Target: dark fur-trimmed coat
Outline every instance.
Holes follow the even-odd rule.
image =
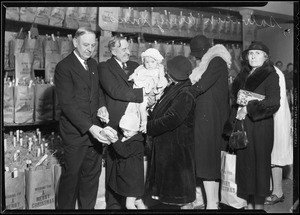
[[[232,129],[232,125],[236,115],[238,106],[236,105],[237,94],[240,89],[244,89],[258,94],[265,95],[265,99],[261,101],[255,100],[249,102],[247,106],[247,114],[244,123],[249,141],[248,148],[237,151],[236,170],[237,193],[239,197],[246,198],[250,195],[262,196],[263,197],[269,195],[271,167],[271,154],[273,146],[274,133],[273,114],[279,109],[280,103],[280,95],[279,78],[272,63],[270,62],[266,62],[259,68],[258,68],[249,76],[250,67],[245,66],[244,68],[239,74],[234,81],[232,88],[233,108],[232,106],[230,117],[225,126],[224,132],[229,135]]]
[[[146,188],[148,194],[152,196],[158,196],[161,202],[172,204],[186,204],[195,201],[196,178],[195,174],[194,147],[194,119],[195,97],[187,90],[191,83],[189,81],[172,85],[165,89],[165,92],[160,101],[154,108],[147,125],[147,134],[151,136],[153,140],[152,147],[152,152],[149,170],[149,176],[147,177]]]

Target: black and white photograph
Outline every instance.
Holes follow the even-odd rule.
[[[65,1],[1,1],[1,166],[1,214],[39,213],[44,214],[129,214],[133,213],[150,214],[195,214],[218,213],[231,214],[254,213],[299,213],[299,154],[298,137],[299,1],[291,1]]]

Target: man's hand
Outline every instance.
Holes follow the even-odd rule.
[[[113,143],[114,143],[118,140],[118,136],[117,131],[110,127],[111,126],[105,126],[107,127],[103,128],[102,133],[104,133],[104,137],[105,135],[109,141]]]
[[[98,117],[100,118],[101,122],[108,123],[109,121],[109,114],[106,107],[104,106],[100,108],[99,107],[97,114]]]
[[[147,131],[147,122],[142,122],[140,127],[140,131],[143,133],[146,133]]]
[[[92,125],[89,129],[89,131],[95,139],[96,139],[100,142],[103,143],[110,145],[111,142],[110,142],[106,136],[101,133],[101,131],[104,129],[96,125]]]

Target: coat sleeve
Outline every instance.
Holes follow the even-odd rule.
[[[147,124],[147,134],[151,136],[156,136],[166,132],[166,131],[170,131],[175,129],[177,127],[183,123],[188,116],[190,112],[194,107],[195,103],[194,98],[190,93],[184,92],[182,93],[181,93],[176,97],[174,99],[171,106],[168,109],[163,116],[160,117],[152,120],[149,120]]]
[[[260,120],[271,116],[279,109],[280,105],[280,93],[279,80],[279,76],[275,73],[277,72],[273,72],[273,73],[269,75],[267,79],[265,81],[268,83],[265,83],[266,87],[265,92],[266,92],[264,100],[260,101],[257,100],[249,101],[247,107],[247,111],[250,118],[254,121]]]
[[[132,141],[133,140],[129,139],[123,142],[121,140],[122,137],[119,137],[119,140],[116,142],[112,144],[112,146],[118,155],[122,157],[123,158],[127,158],[133,156],[131,155],[135,153],[135,146]],[[142,134],[140,133],[137,135],[142,136]],[[143,142],[139,143],[142,144],[143,144]]]
[[[133,89],[134,88],[128,86],[124,81],[124,83],[120,82],[120,77],[117,77],[117,74],[111,71],[110,70],[108,64],[105,62],[101,62],[103,63],[98,64],[99,79],[102,87],[107,94],[112,98],[116,100],[131,102],[141,103],[143,100],[143,91],[141,88]]]
[[[211,60],[206,70],[203,74],[200,80],[193,85],[191,86],[190,90],[196,97],[204,93],[205,92],[214,85],[214,84],[218,79],[222,73],[227,72],[227,67],[226,63],[223,59],[219,57],[215,57],[215,58]],[[225,72],[224,70],[225,68]]]
[[[82,112],[76,101],[75,96],[75,87],[72,78],[70,69],[66,66],[62,64],[59,64],[56,66],[54,78],[55,88],[57,95],[59,103],[63,112],[76,128],[79,129],[82,134],[86,133],[91,126],[93,125],[91,117],[87,117],[87,115]]]

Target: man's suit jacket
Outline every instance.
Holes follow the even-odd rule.
[[[70,144],[75,145],[79,144],[90,145],[97,139],[92,138],[88,131],[88,130],[93,124],[100,125],[100,121],[97,117],[97,110],[101,107],[106,105],[104,95],[100,86],[97,68],[97,62],[91,58],[87,60],[89,71],[86,71],[85,69],[73,52],[58,63],[55,70],[54,81],[56,91],[59,103],[62,109],[60,119],[60,129],[62,138],[65,144]]]
[[[133,89],[133,83],[128,81],[129,75],[133,73],[134,69],[138,68],[138,63],[131,61],[126,62],[128,70],[128,74],[125,73],[116,60],[113,57],[104,62],[99,63],[98,66],[99,78],[102,86],[105,93],[107,108],[109,115],[110,120],[108,124],[110,126],[116,130],[118,129],[119,122],[126,109],[129,102],[133,102],[140,103],[143,101],[143,92],[141,88]],[[112,169],[113,161],[116,155],[114,151],[109,145],[107,154],[106,165],[106,179],[110,178],[112,173]],[[110,198],[107,199],[107,204],[110,205]]]
[[[133,102],[140,103],[143,101],[143,92],[141,88],[133,89],[133,82],[129,82],[128,79],[129,75],[133,73],[136,68],[138,67],[138,63],[131,61],[126,62],[128,70],[128,74],[125,73],[116,60],[112,57],[105,62],[98,63],[98,69],[100,81],[104,91],[106,95],[106,101],[107,107],[109,114],[110,120],[108,125],[117,130],[120,119],[125,112],[127,106],[129,102]]]

